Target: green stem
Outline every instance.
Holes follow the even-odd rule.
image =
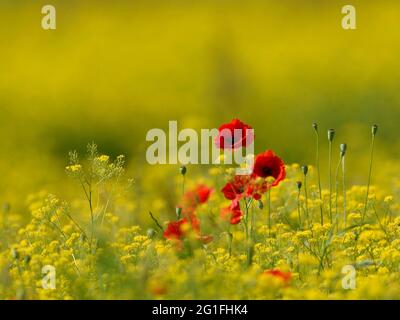
[[[319,134],[317,130],[315,131],[316,135],[316,164],[317,174],[318,184],[320,203],[320,217],[321,225],[323,225],[323,219],[322,194],[321,182],[320,175],[320,169],[319,150]]]
[[[342,163],[342,170],[343,188],[343,212],[344,226],[346,229],[347,216],[346,203],[346,188],[345,171],[345,156],[343,156]]]
[[[248,243],[249,236],[248,227],[248,219],[249,221],[248,213],[248,209],[247,202],[246,198],[244,198],[245,208],[245,227],[246,239],[246,243]]]
[[[228,233],[229,243],[228,247],[229,251],[229,257],[231,257],[232,251],[232,250],[233,234],[229,231]]]
[[[328,163],[329,169],[329,174],[328,178],[329,182],[329,214],[331,225],[332,223],[332,184],[331,178],[332,166],[332,142],[330,139],[329,144],[329,160],[328,158],[329,165]]]
[[[182,185],[182,196],[184,196],[185,192],[185,175],[181,175],[183,176]]]
[[[160,223],[158,221],[154,216],[150,210],[149,213],[149,214],[151,218],[159,229],[160,229],[163,234],[164,230]]]
[[[338,229],[339,220],[338,217],[338,204],[339,178],[339,171],[342,161],[342,155],[340,155],[340,156],[337,167],[336,166],[335,179],[335,223],[337,226]]]
[[[250,228],[250,232],[249,234],[248,226],[249,218],[250,220],[249,213],[249,208],[252,202],[252,198],[247,201],[246,202],[246,197],[244,201],[245,201],[246,219],[246,241],[247,267],[249,267],[250,266],[252,262],[253,250],[252,236],[253,230],[254,217],[254,213],[253,212]]]
[[[309,227],[312,223],[312,218],[311,220],[311,224],[310,221],[308,205],[308,199],[307,182],[307,175],[304,175],[304,183],[305,199],[306,216],[306,217]]]
[[[370,152],[369,172],[368,177],[367,190],[365,200],[364,210],[362,218],[362,221],[364,221],[365,216],[366,216],[368,200],[370,185],[371,181],[372,169],[373,159],[373,155],[375,140],[375,136],[373,133],[372,138]]]
[[[269,188],[267,194],[268,210],[268,225],[269,237],[271,234],[271,229],[272,225],[271,218],[271,188]]]
[[[255,220],[254,207],[255,206],[251,205],[251,220],[250,233],[250,237],[253,242],[254,239],[254,230]],[[249,201],[251,201],[250,203],[252,204],[252,200]]]
[[[89,184],[89,203],[91,218],[91,235],[90,242],[91,246],[93,245],[94,231],[94,215],[92,203],[92,193],[91,184]]]
[[[298,215],[299,225],[299,229],[303,228],[302,227],[301,218],[301,208],[300,201],[301,189],[299,189],[298,192],[297,199]]]

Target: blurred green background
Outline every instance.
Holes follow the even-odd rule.
[[[145,168],[146,131],[156,127],[167,128],[169,120],[178,120],[181,128],[214,128],[236,116],[255,127],[257,151],[272,148],[288,162],[314,163],[314,134],[310,126],[316,120],[321,128],[321,149],[326,150],[326,128],[337,129],[336,143],[347,142],[349,146],[348,158],[352,181],[365,184],[371,124],[380,124],[376,168],[391,167],[399,155],[400,77],[400,1],[350,1],[357,9],[357,30],[343,30],[341,25],[343,1],[257,1],[185,1],[171,0],[121,1],[55,1],[1,0],[0,7],[0,135],[0,198],[5,201],[11,196],[24,199],[27,194],[45,186],[55,190],[63,186],[66,155],[70,149],[83,150],[88,142],[95,140],[106,154],[127,154],[132,175]],[[51,3],[57,8],[57,31],[46,31],[41,28],[41,7]]]

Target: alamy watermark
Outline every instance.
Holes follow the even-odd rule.
[[[187,128],[178,131],[178,125],[177,121],[169,121],[168,130],[168,134],[163,130],[158,128],[154,128],[148,131],[146,135],[146,141],[153,143],[147,148],[146,155],[146,159],[149,164],[180,164],[184,165],[191,164],[216,164],[237,165],[236,174],[241,175],[246,175],[252,173],[254,153],[254,129],[248,129],[245,130],[237,129],[232,130],[228,129],[219,130],[215,128],[211,129],[201,129],[200,133],[193,129]],[[222,147],[220,141],[222,141]]]
[[[44,274],[43,278],[42,279],[42,288],[45,289],[49,289],[53,290],[56,289],[56,269],[54,266],[50,265],[46,265],[42,267],[42,274]]]
[[[44,16],[43,16],[41,21],[41,25],[44,30],[55,30],[56,28],[56,8],[52,5],[46,5],[42,7],[41,12]]]
[[[352,290],[356,289],[356,270],[354,266],[352,265],[346,265],[342,267],[341,273],[345,275],[342,279],[341,285],[342,283],[342,288],[346,290]]]
[[[356,10],[354,6],[352,5],[345,5],[344,7],[343,5],[341,12],[346,15],[342,18],[341,24],[342,22],[342,28],[346,30],[352,30],[356,29]]]

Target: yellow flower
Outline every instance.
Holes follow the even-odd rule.
[[[77,172],[81,170],[82,168],[83,167],[79,164],[74,165],[68,166],[66,168],[67,171],[72,172]]]
[[[107,162],[109,160],[109,156],[107,155],[102,155],[96,158],[101,162]]]
[[[384,202],[387,203],[391,203],[393,200],[393,196],[387,196],[384,198]]]

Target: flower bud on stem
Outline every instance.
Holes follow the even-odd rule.
[[[318,190],[320,201],[320,220],[322,226],[323,224],[323,211],[322,192],[320,174],[320,170],[319,151],[319,138],[318,125],[317,123],[313,123],[313,127],[316,135],[316,166],[317,174],[318,186]]]
[[[307,186],[307,182],[308,166],[304,165],[302,167],[301,165],[301,170],[304,176],[304,185],[305,199],[306,217],[307,223],[310,227],[309,211],[308,206],[308,195]]]
[[[182,183],[182,196],[184,195],[185,191],[185,177],[187,170],[186,166],[182,166],[179,168],[180,174],[181,174],[183,178]]]
[[[367,188],[365,200],[364,209],[362,217],[362,221],[364,221],[367,211],[368,199],[370,186],[371,180],[372,171],[373,157],[374,150],[375,138],[376,135],[378,130],[378,127],[375,123],[371,128],[371,140],[370,153],[369,170]]]
[[[300,230],[302,226],[301,221],[301,208],[300,199],[302,183],[301,181],[298,181],[296,182],[298,191],[297,198],[298,215],[299,224],[299,228]]]
[[[328,166],[329,168],[328,176],[329,186],[329,214],[331,225],[333,221],[332,216],[332,144],[335,134],[335,130],[333,129],[329,129],[328,132],[329,152]]]

